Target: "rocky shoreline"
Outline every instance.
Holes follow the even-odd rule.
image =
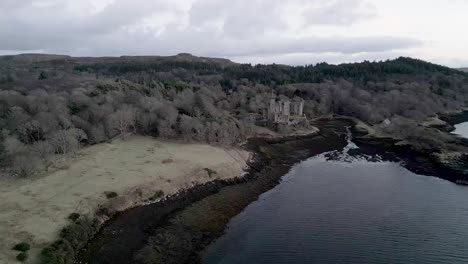
[[[390,161],[399,162],[407,169],[417,174],[437,177],[459,184],[466,185],[468,182],[468,176],[464,172],[465,167],[468,162],[468,156],[462,156],[452,163],[444,163],[430,153],[424,153],[413,149],[409,146],[405,145],[396,145],[397,141],[389,138],[375,138],[361,137],[357,136],[352,140],[359,148],[360,153],[368,155],[377,155],[381,156],[383,160]]]
[[[465,111],[462,111],[455,113],[442,114],[439,118],[447,123],[448,126],[447,127],[446,132],[447,130],[450,132],[454,130],[454,125],[464,122],[467,122],[468,120],[468,112],[467,110],[463,110]]]
[[[76,263],[122,264],[133,263],[141,264],[158,263],[201,263],[201,252],[213,241],[222,235],[229,220],[240,212],[249,204],[257,199],[259,195],[271,189],[279,183],[283,175],[295,164],[310,157],[324,152],[341,149],[346,145],[346,127],[352,127],[353,142],[360,147],[357,154],[380,155],[383,160],[399,162],[409,170],[418,174],[436,176],[462,185],[468,181],[462,167],[468,164],[468,160],[461,160],[459,164],[444,164],[429,153],[422,153],[406,145],[398,145],[396,140],[389,138],[380,138],[368,137],[366,133],[355,128],[353,122],[347,119],[316,120],[316,126],[320,128],[320,133],[313,135],[271,139],[255,138],[250,140],[246,147],[256,155],[247,174],[243,177],[230,180],[216,181],[194,187],[157,203],[139,207],[120,213],[102,227],[99,232],[81,252]]]
[[[250,140],[246,147],[256,153],[256,157],[250,165],[250,169],[244,177],[226,181],[217,181],[198,186],[157,203],[132,209],[119,214],[103,226],[99,232],[81,252],[76,263],[122,264],[127,263],[200,263],[200,252],[215,239],[223,234],[226,224],[246,206],[257,199],[259,195],[269,190],[278,184],[281,178],[295,164],[312,156],[325,152],[343,148],[346,144],[346,127],[352,125],[348,120],[326,120],[316,123],[320,128],[320,133],[312,135],[272,139],[255,138]]]
[[[428,129],[438,130],[447,135],[442,148],[438,148],[422,150],[408,143],[402,144],[399,140],[387,137],[376,137],[368,136],[367,133],[354,127],[353,132],[353,140],[360,148],[360,152],[370,155],[378,154],[386,160],[400,162],[407,169],[417,174],[437,177],[462,185],[468,185],[468,156],[465,151],[468,149],[468,139],[449,133],[455,130],[454,125],[468,121],[468,110],[455,113],[449,113],[440,115],[441,124],[428,126]],[[457,145],[462,151],[453,149],[453,145]]]

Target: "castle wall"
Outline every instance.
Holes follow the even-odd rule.
[[[272,98],[270,102],[269,106],[267,110],[267,116],[268,120],[277,123],[289,123],[291,115],[296,116],[303,116],[303,100],[299,101],[291,102],[288,100],[282,100],[278,101]]]

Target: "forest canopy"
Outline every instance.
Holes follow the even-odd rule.
[[[304,112],[309,119],[331,114],[351,116],[372,124],[397,116],[415,120],[421,120],[439,113],[461,109],[468,104],[468,74],[460,71],[410,58],[399,58],[394,60],[333,65],[325,63],[302,66],[237,64],[223,59],[198,58],[187,54],[168,57],[75,58],[66,56],[46,55],[24,55],[0,57],[0,160],[2,167],[18,175],[28,175],[51,165],[51,156],[76,152],[83,145],[104,142],[116,137],[126,138],[130,134],[139,134],[165,138],[173,138],[217,144],[235,144],[243,141],[251,132],[254,125],[253,115],[261,114],[266,107],[272,93],[290,98],[300,97],[305,101]]]

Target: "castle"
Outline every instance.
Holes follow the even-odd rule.
[[[287,98],[271,98],[269,105],[267,109],[265,118],[269,122],[276,124],[291,124],[295,123],[295,121],[304,119],[303,108],[304,104],[304,100],[296,97],[292,101]]]

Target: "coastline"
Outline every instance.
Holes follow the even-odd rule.
[[[360,147],[358,154],[380,155],[384,160],[399,162],[409,170],[419,174],[435,176],[460,184],[466,184],[467,178],[455,164],[443,164],[431,154],[418,152],[407,145],[399,145],[397,140],[372,136],[362,129],[361,124],[350,118],[338,118],[315,120],[313,124],[321,129],[317,134],[267,138],[250,138],[244,149],[255,156],[248,163],[249,170],[240,177],[225,177],[221,179],[208,179],[204,182],[193,183],[163,196],[159,195],[152,200],[145,199],[146,203],[134,201],[131,206],[118,209],[98,211],[98,218],[92,219],[82,217],[68,226],[60,234],[60,239],[46,249],[46,254],[52,261],[42,263],[79,263],[114,264],[135,263],[139,264],[154,263],[201,263],[201,255],[206,246],[222,235],[229,220],[240,212],[263,193],[279,184],[283,175],[295,164],[310,157],[324,152],[342,149],[346,144],[346,127],[350,127],[353,134],[353,142]],[[80,232],[86,233],[73,243],[65,242],[71,240]]]
[[[278,138],[254,138],[249,141],[247,148],[257,155],[245,178],[215,183],[209,188],[199,186],[179,196],[179,201],[171,200],[168,205],[180,204],[171,210],[145,207],[138,208],[145,218],[132,211],[128,211],[105,224],[101,231],[81,253],[79,263],[104,264],[119,264],[134,263],[138,264],[161,263],[201,263],[203,251],[209,244],[222,235],[229,220],[240,212],[249,204],[257,199],[259,195],[273,188],[280,183],[282,177],[295,164],[310,157],[324,152],[341,149],[346,145],[346,127],[350,127],[353,134],[353,142],[360,147],[358,154],[380,155],[383,160],[399,162],[407,169],[419,174],[434,176],[461,184],[465,176],[451,164],[443,164],[429,154],[419,152],[406,145],[399,145],[397,140],[370,136],[360,128],[359,123],[346,118],[317,120],[315,124],[321,131],[315,135]],[[126,229],[140,224],[138,243],[127,238],[135,233],[135,229]]]
[[[118,264],[123,263],[201,263],[200,254],[206,246],[223,234],[225,227],[231,218],[239,213],[249,204],[257,199],[259,195],[271,189],[279,183],[282,177],[295,164],[310,157],[324,152],[341,149],[346,145],[346,126],[353,125],[349,120],[318,120],[319,133],[312,135],[267,139],[263,138],[250,139],[247,148],[255,154],[255,158],[246,176],[234,180],[207,184],[182,193],[166,204],[145,206],[125,212],[105,224],[101,230],[81,254],[78,263]]]
[[[450,127],[454,129],[453,126],[460,123],[468,121],[468,109],[465,109],[465,108],[461,110],[460,111],[442,114],[440,115],[440,119],[446,122],[449,126],[450,129]]]
[[[228,179],[237,177],[242,174],[247,164],[250,153],[238,148],[227,148],[194,143],[162,141],[148,137],[134,136],[125,141],[119,140],[83,148],[74,157],[70,157],[66,166],[55,169],[43,176],[26,179],[3,180],[1,195],[0,230],[2,234],[0,256],[0,263],[15,263],[15,256],[19,253],[11,249],[16,243],[25,242],[32,246],[26,263],[61,263],[61,258],[70,259],[77,249],[86,243],[100,226],[117,212],[140,205],[158,201],[164,196],[172,195],[183,189],[189,189],[194,186],[218,179]],[[46,261],[40,251],[47,247],[57,249],[47,251]]]
[[[379,155],[385,160],[399,162],[407,169],[417,174],[437,177],[461,185],[468,185],[468,155],[466,154],[468,149],[468,139],[459,136],[451,133],[455,129],[454,125],[468,121],[468,111],[464,109],[456,112],[442,114],[437,118],[429,122],[424,122],[420,124],[428,129],[434,130],[446,135],[443,143],[443,147],[423,150],[412,144],[396,138],[392,138],[387,135],[381,136],[375,136],[371,131],[355,125],[352,130],[353,136],[353,141],[359,148],[360,153],[370,155]],[[459,149],[453,149],[455,144]]]
[[[370,155],[377,155],[381,156],[383,160],[396,162],[400,162],[403,167],[416,174],[436,177],[462,185],[467,185],[468,181],[468,177],[464,172],[463,164],[468,164],[468,160],[466,156],[462,156],[450,162],[445,163],[435,156],[430,153],[423,153],[413,149],[407,145],[401,145],[395,144],[399,141],[389,138],[378,138],[360,137],[358,136],[353,138],[353,142],[359,147],[359,153]]]

